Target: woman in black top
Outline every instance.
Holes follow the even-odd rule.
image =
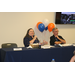
[[[27,33],[23,40],[24,46],[27,47],[30,45],[28,44],[39,43],[39,41],[36,35],[34,35],[34,31],[31,27],[30,29],[28,29]],[[41,42],[42,45],[47,44],[46,40],[45,42],[44,40],[42,44]]]

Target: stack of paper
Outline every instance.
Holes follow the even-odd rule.
[[[33,48],[29,45],[29,46],[25,48]]]
[[[62,46],[72,46],[72,44],[62,44]]]
[[[47,49],[51,47],[53,47],[55,46],[45,45],[44,46],[40,46],[42,47],[40,48]]]

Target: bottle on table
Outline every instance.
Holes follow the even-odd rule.
[[[53,58],[51,62],[55,62],[55,58],[54,60]]]

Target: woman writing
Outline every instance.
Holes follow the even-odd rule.
[[[34,35],[34,31],[31,27],[30,29],[28,29],[27,33],[23,40],[24,46],[27,47],[31,44],[35,43],[39,43],[39,41],[36,35]],[[43,40],[44,41],[40,44],[43,45],[47,44],[49,43]]]

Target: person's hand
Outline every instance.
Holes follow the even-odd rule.
[[[37,36],[35,34],[34,38],[36,41]]]
[[[44,40],[43,41],[44,46],[46,44],[48,44],[48,42]]]
[[[37,37],[35,34],[34,38],[30,41],[30,44],[33,44],[34,40],[35,41]]]
[[[58,35],[55,35],[55,37],[59,39]]]
[[[56,45],[60,43],[59,42],[55,42]]]
[[[58,39],[60,39],[58,35],[56,35],[54,36]]]

